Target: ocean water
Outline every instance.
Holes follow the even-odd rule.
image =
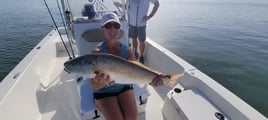
[[[268,46],[268,0],[228,0],[230,1],[214,0],[161,0],[159,10],[154,18],[152,18],[148,25],[148,30],[149,37],[162,45],[181,57],[188,62],[193,65],[241,98],[267,117],[268,115],[268,105],[266,102],[268,98]]]
[[[1,2],[0,7],[0,46],[0,81],[17,65],[19,61],[23,59],[23,58],[47,33],[53,29],[51,20],[42,0],[29,0],[25,1],[21,0],[9,0]],[[56,7],[52,3],[54,10]]]
[[[268,0],[229,0],[225,1],[219,0],[160,0],[160,7],[156,15],[148,22],[147,32],[148,36],[165,47],[181,57],[224,86],[266,116],[268,116],[268,105],[266,102],[268,98],[268,46]],[[44,4],[43,0],[28,0],[26,1],[18,0],[1,1],[0,8],[0,82],[18,63],[47,33],[53,29],[53,24]],[[47,1],[59,25],[60,23],[59,13],[55,1]]]

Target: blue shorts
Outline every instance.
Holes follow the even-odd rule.
[[[146,26],[138,27],[130,25],[129,26],[129,37],[132,38],[138,38],[140,42],[141,41],[145,41],[146,39]]]
[[[133,88],[132,84],[114,84],[110,86],[106,86],[98,90],[94,91],[94,93],[93,94],[95,99],[99,99],[112,96],[118,96],[119,94],[124,92],[128,90],[132,90]]]

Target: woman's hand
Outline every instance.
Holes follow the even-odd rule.
[[[160,78],[164,75],[158,75],[160,76],[156,76],[152,81],[153,82],[148,83],[151,85],[155,87],[162,85],[163,85],[163,80]]]
[[[96,76],[92,79],[90,80],[92,88],[96,90],[100,89],[107,85],[109,85],[107,86],[111,85],[115,83],[115,81],[111,81],[110,79],[110,75],[103,73],[96,73]]]

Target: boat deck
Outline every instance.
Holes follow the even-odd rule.
[[[44,120],[81,120],[80,111],[80,96],[76,78],[74,75],[65,73],[63,63],[68,60],[66,53],[57,32],[53,30],[15,67],[0,85],[0,102],[0,114],[1,118],[11,120],[27,120],[31,119]],[[177,119],[215,119],[215,113],[222,113],[226,119],[237,119],[241,120],[250,119],[266,120],[266,118],[225,88],[185,61],[153,41],[148,38],[147,50],[146,55],[145,64],[152,68],[167,74],[176,72],[180,73],[184,73],[184,76],[176,80],[177,85],[182,85],[183,91],[177,95],[174,87],[174,91],[168,93],[169,90],[164,86],[155,88],[148,85],[148,90],[150,94],[146,105],[145,112],[139,114],[139,120],[152,119],[158,119],[156,120],[166,119],[170,120]],[[84,50],[88,52],[91,50],[86,43],[85,48],[90,50]],[[62,37],[66,40],[66,34]],[[162,64],[158,64],[160,60]],[[77,53],[76,48],[75,49],[75,53]]]

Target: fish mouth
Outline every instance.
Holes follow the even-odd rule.
[[[69,70],[66,68],[64,68],[64,71],[68,72],[66,73],[71,73],[70,70]]]
[[[68,72],[66,73],[71,73],[70,66],[68,63],[70,62],[68,61],[66,62],[65,62],[63,66],[64,66],[64,71]]]

